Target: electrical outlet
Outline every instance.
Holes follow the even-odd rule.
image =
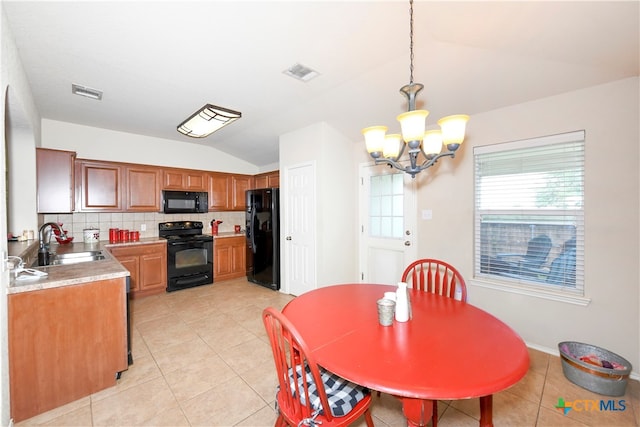
[[[141,224],[140,227],[140,231],[144,231],[142,232],[146,231],[146,224]]]
[[[425,220],[431,220],[432,218],[432,210],[430,209],[426,209],[428,210],[422,210],[422,219]]]

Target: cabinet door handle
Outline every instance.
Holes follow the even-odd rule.
[[[291,236],[287,236],[286,239],[286,240],[291,241],[292,240]]]

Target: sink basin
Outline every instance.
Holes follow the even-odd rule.
[[[58,254],[51,254],[50,266],[59,265],[64,265],[88,262],[102,260],[106,258],[105,254],[101,251],[85,251],[81,252],[74,252]],[[32,267],[38,267],[37,259]]]
[[[82,256],[72,257],[64,257],[60,258],[56,256],[50,264],[51,265],[62,265],[80,263],[100,260],[104,260],[106,256],[102,255],[93,255],[89,256],[85,256],[81,257]]]

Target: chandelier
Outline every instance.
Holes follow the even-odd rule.
[[[464,140],[466,123],[470,117],[466,115],[456,115],[448,116],[438,120],[439,130],[433,130],[425,131],[425,122],[429,112],[425,110],[416,110],[416,96],[424,88],[422,84],[413,82],[413,0],[409,0],[410,26],[410,82],[399,90],[408,99],[408,111],[397,116],[401,129],[401,134],[385,134],[388,129],[385,125],[368,127],[362,130],[367,150],[377,164],[385,164],[409,174],[414,178],[417,173],[432,166],[442,157],[454,157],[456,151]],[[405,166],[399,162],[406,148],[408,148],[409,164]],[[447,152],[442,152],[443,144],[447,148]]]

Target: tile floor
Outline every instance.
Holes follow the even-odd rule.
[[[136,300],[132,304],[134,364],[124,373],[116,386],[17,424],[19,427],[35,425],[64,426],[272,426],[275,420],[274,403],[275,375],[269,344],[261,322],[261,311],[269,305],[281,309],[291,298],[240,279]],[[610,399],[574,386],[563,376],[559,358],[530,349],[531,365],[528,375],[515,386],[494,396],[494,425],[499,426],[640,426],[640,386],[638,381],[630,381],[626,395],[615,399],[617,411],[576,410],[586,406],[580,405],[566,415],[554,407],[562,396],[565,401]],[[440,426],[478,426],[479,406],[477,399],[439,403]],[[389,395],[374,398],[372,409],[375,424],[382,427],[406,425],[398,401]],[[365,425],[361,419],[357,427]]]

